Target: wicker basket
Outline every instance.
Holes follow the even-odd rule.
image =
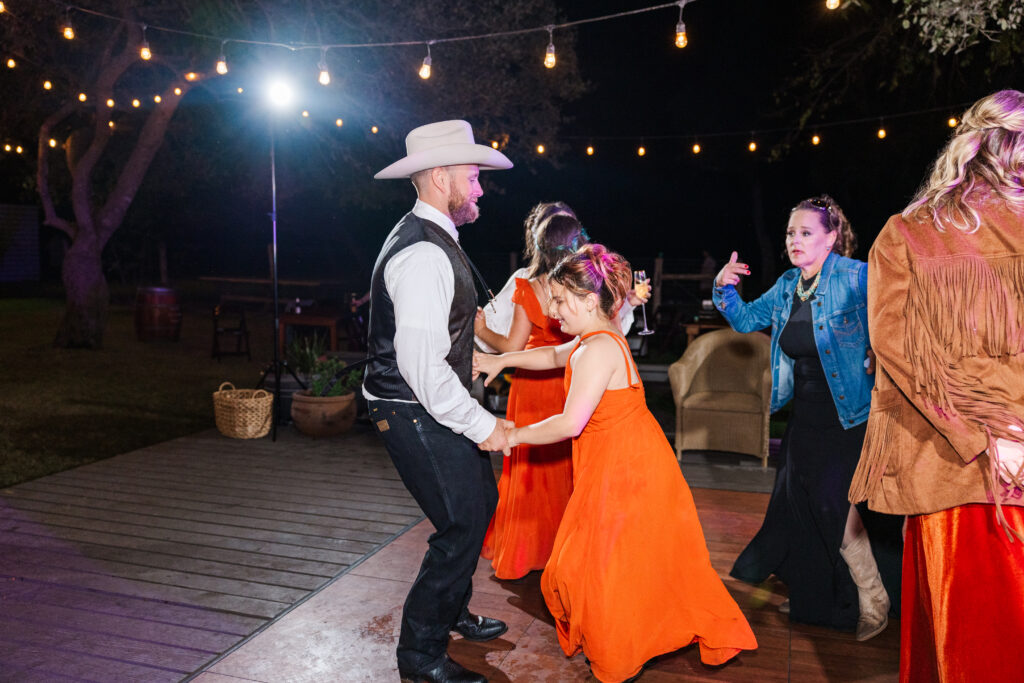
[[[238,390],[229,382],[224,382],[213,395],[215,422],[220,433],[228,437],[242,439],[260,438],[266,435],[271,427],[273,395],[264,390]]]

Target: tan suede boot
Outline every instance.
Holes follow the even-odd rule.
[[[876,636],[884,630],[888,623],[888,612],[890,608],[890,599],[882,583],[866,532],[862,533],[846,546],[841,547],[840,552],[848,566],[852,577],[858,589],[860,613],[856,631],[856,640],[865,641]]]

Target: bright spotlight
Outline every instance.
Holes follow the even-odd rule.
[[[277,80],[270,83],[267,90],[267,98],[271,105],[278,109],[282,109],[288,106],[292,101],[294,93],[290,84],[282,80]]]

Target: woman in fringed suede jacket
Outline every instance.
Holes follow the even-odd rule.
[[[904,212],[889,219],[869,255],[868,318],[877,366],[866,440],[849,496],[853,503],[867,499],[872,510],[908,516],[904,554],[900,681],[1024,680],[1024,446],[1024,206],[1024,93],[1006,89],[977,101],[964,115],[951,141],[936,160],[931,176]]]

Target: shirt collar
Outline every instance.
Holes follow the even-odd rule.
[[[413,214],[420,218],[433,222],[448,232],[455,240],[458,244],[459,239],[459,235],[455,225],[451,218],[436,208],[418,199],[417,199],[412,210]]]

